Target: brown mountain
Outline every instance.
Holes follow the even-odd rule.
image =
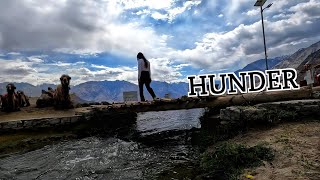
[[[299,50],[282,61],[278,64],[273,67],[273,69],[294,68],[297,69],[303,64],[303,66],[306,62],[306,59],[313,53],[314,53],[320,49],[320,41],[306,48],[303,48]],[[312,58],[308,60],[311,61]]]

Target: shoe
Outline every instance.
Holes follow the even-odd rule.
[[[161,99],[157,97],[156,97],[152,99],[155,101],[159,101]]]

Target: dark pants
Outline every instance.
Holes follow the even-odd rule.
[[[153,98],[157,97],[156,96],[153,90],[150,86],[151,80],[150,75],[148,71],[143,71],[142,70],[141,75],[139,82],[139,87],[140,97],[141,101],[145,101],[144,95],[143,92],[143,85],[145,84],[146,87],[148,91],[152,97]]]

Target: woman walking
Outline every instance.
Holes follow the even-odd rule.
[[[139,85],[140,99],[141,101],[145,101],[144,95],[143,92],[143,85],[145,84],[146,87],[148,91],[154,100],[155,98],[156,100],[156,96],[152,88],[150,87],[151,79],[150,63],[144,56],[140,51],[137,55],[138,67],[138,79]]]

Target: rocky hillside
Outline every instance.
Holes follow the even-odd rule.
[[[123,91],[138,91],[138,86],[132,83],[125,81],[90,81],[71,87],[71,93],[75,93],[78,97],[86,101],[92,101],[97,102],[106,101],[110,102],[117,101],[123,101]],[[165,82],[153,81],[151,85],[155,92],[158,97],[164,97],[165,93],[170,93],[172,98],[177,98],[187,94],[188,90],[188,83],[174,83],[170,84]],[[56,88],[56,86],[52,84],[45,84],[37,86],[32,85],[27,83],[14,83],[18,90],[23,90],[28,96],[35,97],[40,97],[42,89],[47,90],[48,87]],[[0,94],[6,93],[5,86],[9,83],[5,82],[0,84]],[[146,99],[151,99],[151,97],[145,88],[144,90]]]
[[[297,68],[298,72],[300,72],[304,69],[304,65],[306,64],[310,64],[314,66],[320,64],[320,49],[316,51],[308,56]],[[303,73],[299,73],[298,76],[298,83],[301,80],[303,80],[304,75]],[[318,72],[320,70],[319,68]]]
[[[261,59],[256,61],[255,61],[249,64],[243,68],[239,70],[235,71],[235,74],[237,74],[242,71],[247,71],[258,70],[262,71],[266,70],[266,68],[265,59]],[[289,57],[287,56],[279,56],[281,57],[271,58],[273,59],[268,59],[268,68],[271,69],[276,65],[278,64],[287,58]]]
[[[303,64],[303,66],[306,62],[305,60],[313,53],[319,50],[320,48],[320,41],[306,48],[303,48],[299,50],[285,59],[275,66],[274,65],[273,69],[277,69],[288,68],[288,67],[298,69],[299,66]],[[309,61],[312,61],[310,58]]]
[[[270,69],[277,69],[290,68],[294,68],[298,71],[298,75],[297,82],[300,82],[300,80],[303,80],[304,74],[305,73],[300,73],[303,69],[305,64],[309,64],[314,65],[320,64],[320,41],[306,48],[303,48],[299,50],[291,55],[287,56],[282,56],[272,59],[268,59],[269,70]],[[265,61],[264,59],[260,59],[249,64],[242,69],[239,70],[235,72],[237,74],[242,71],[262,70],[263,72],[265,69]]]
[[[93,101],[110,101],[108,102],[117,101],[123,101],[123,91],[139,91],[138,86],[132,83],[125,81],[94,81],[90,82],[83,83],[73,87],[71,91],[76,93],[77,95],[86,100]],[[188,90],[188,83],[175,83],[169,84],[165,82],[153,81],[151,86],[154,90],[155,94],[159,97],[164,97],[165,93],[170,93],[172,97],[177,98],[187,94]],[[146,99],[151,99],[151,97],[145,88],[144,92]]]
[[[55,88],[56,86],[52,84],[44,84],[39,86],[35,86],[28,83],[14,83],[15,87],[16,85],[17,90],[21,90],[25,92],[28,96],[35,97],[39,97],[41,94],[41,90],[43,89],[47,90],[48,86],[49,87]],[[0,83],[0,94],[2,94],[6,93],[6,85],[10,82],[2,82],[4,83]]]

